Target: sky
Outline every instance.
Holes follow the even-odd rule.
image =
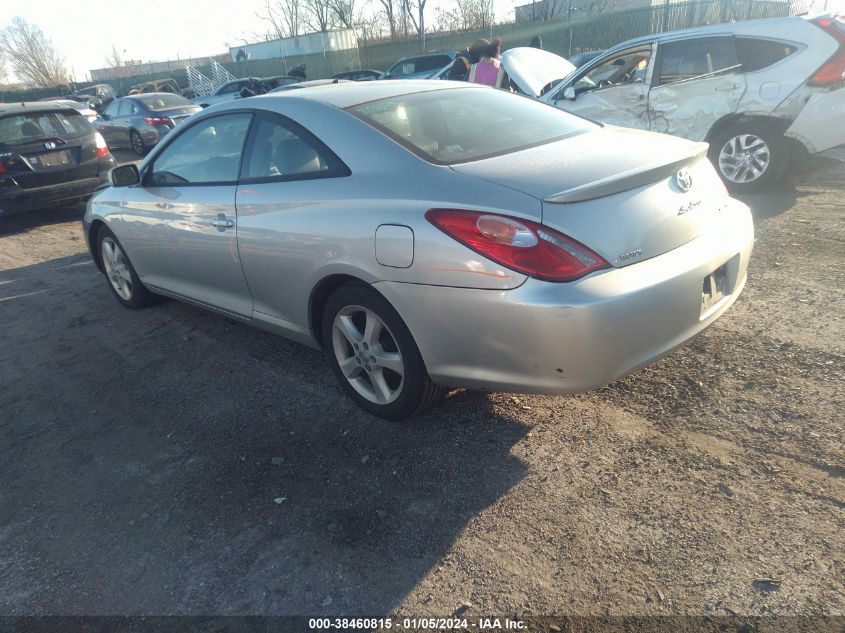
[[[256,35],[266,32],[266,25],[256,14],[264,9],[266,0],[146,0],[139,2],[113,0],[70,2],[66,0],[2,0],[6,7],[0,16],[0,28],[7,26],[13,16],[19,16],[41,28],[62,56],[77,81],[83,81],[90,69],[106,67],[105,57],[114,43],[126,59],[152,61],[204,56],[226,52],[228,47],[256,40]],[[515,0],[495,0],[495,18],[500,21],[508,14],[512,17],[514,5],[523,3]],[[433,23],[435,6],[448,6],[451,0],[428,0],[426,18]]]

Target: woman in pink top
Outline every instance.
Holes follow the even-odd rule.
[[[471,65],[468,77],[468,82],[492,86],[498,88],[506,87],[508,85],[507,76],[504,69],[501,65],[499,58],[501,42],[500,38],[495,38],[490,44],[477,63]]]

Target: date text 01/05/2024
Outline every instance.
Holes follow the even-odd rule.
[[[416,630],[466,630],[471,628],[479,630],[522,630],[526,627],[523,621],[506,618],[478,618],[474,620],[466,618],[386,618],[311,618],[308,622],[308,628],[312,630],[351,629],[373,630],[380,629],[386,630],[394,628]]]

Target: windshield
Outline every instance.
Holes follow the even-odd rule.
[[[139,101],[149,110],[154,111],[175,107],[184,106],[189,106],[193,105],[190,101],[178,95],[166,94],[150,95],[140,96],[136,98]]]
[[[57,112],[37,112],[12,115],[0,118],[0,145],[22,145],[37,142],[43,139],[65,139],[82,135],[91,130],[90,124],[79,112],[66,111]]]
[[[594,129],[596,125],[555,108],[525,97],[516,96],[500,90],[462,88],[414,93],[370,102],[349,108],[352,113],[429,161],[438,164],[454,164],[513,152],[558,140]]]

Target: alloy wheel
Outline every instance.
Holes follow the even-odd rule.
[[[123,300],[128,301],[132,299],[132,277],[125,256],[121,249],[113,239],[109,237],[105,237],[102,241],[102,260],[106,274],[114,290]]]
[[[144,152],[144,147],[143,140],[137,132],[133,131],[130,136],[130,139],[133,149],[137,154],[142,155]]]
[[[721,148],[718,160],[719,168],[724,177],[734,183],[743,184],[752,182],[760,178],[770,166],[771,160],[771,152],[769,146],[764,139],[753,134],[740,134],[729,139]]]
[[[332,344],[336,360],[343,375],[356,392],[370,402],[383,405],[393,402],[401,395],[404,384],[405,365],[401,354],[394,338],[382,319],[369,309],[359,306],[347,306],[338,312],[334,320],[332,330]]]

